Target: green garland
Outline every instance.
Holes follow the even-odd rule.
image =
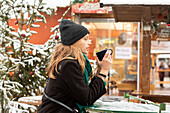
[[[74,4],[80,2],[78,3],[83,3],[85,1],[83,0],[74,0],[73,3]]]

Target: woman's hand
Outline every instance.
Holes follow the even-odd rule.
[[[107,51],[105,55],[102,60],[103,61],[99,61],[98,57],[97,60],[97,61],[100,68],[101,68],[100,73],[105,74],[103,75],[107,75],[109,70],[110,70],[110,69],[112,65],[112,59],[111,50],[107,50]]]

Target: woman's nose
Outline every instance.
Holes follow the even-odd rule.
[[[88,44],[90,45],[92,41],[93,40],[89,40]]]

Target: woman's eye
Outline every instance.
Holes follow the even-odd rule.
[[[88,40],[90,38],[85,38],[85,40]]]

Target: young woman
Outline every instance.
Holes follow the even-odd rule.
[[[105,79],[108,72],[111,67],[112,60],[112,56],[110,55],[110,51],[107,51],[101,63],[98,59],[98,63],[100,67],[100,73],[97,75],[90,79],[91,74],[92,73],[92,69],[89,61],[85,54],[87,54],[89,50],[89,47],[91,43],[89,39],[89,32],[84,26],[77,24],[70,20],[62,20],[59,27],[61,36],[61,43],[57,45],[54,49],[54,51],[51,59],[50,64],[47,70],[48,71],[49,79],[44,91],[44,95],[42,99],[42,103],[38,108],[37,112],[40,113],[70,113],[76,111],[80,113],[85,113],[85,107],[91,105],[98,99],[103,95],[106,93],[105,84],[104,79]],[[68,107],[72,109],[70,111]],[[89,78],[90,80],[91,80],[89,84]]]

